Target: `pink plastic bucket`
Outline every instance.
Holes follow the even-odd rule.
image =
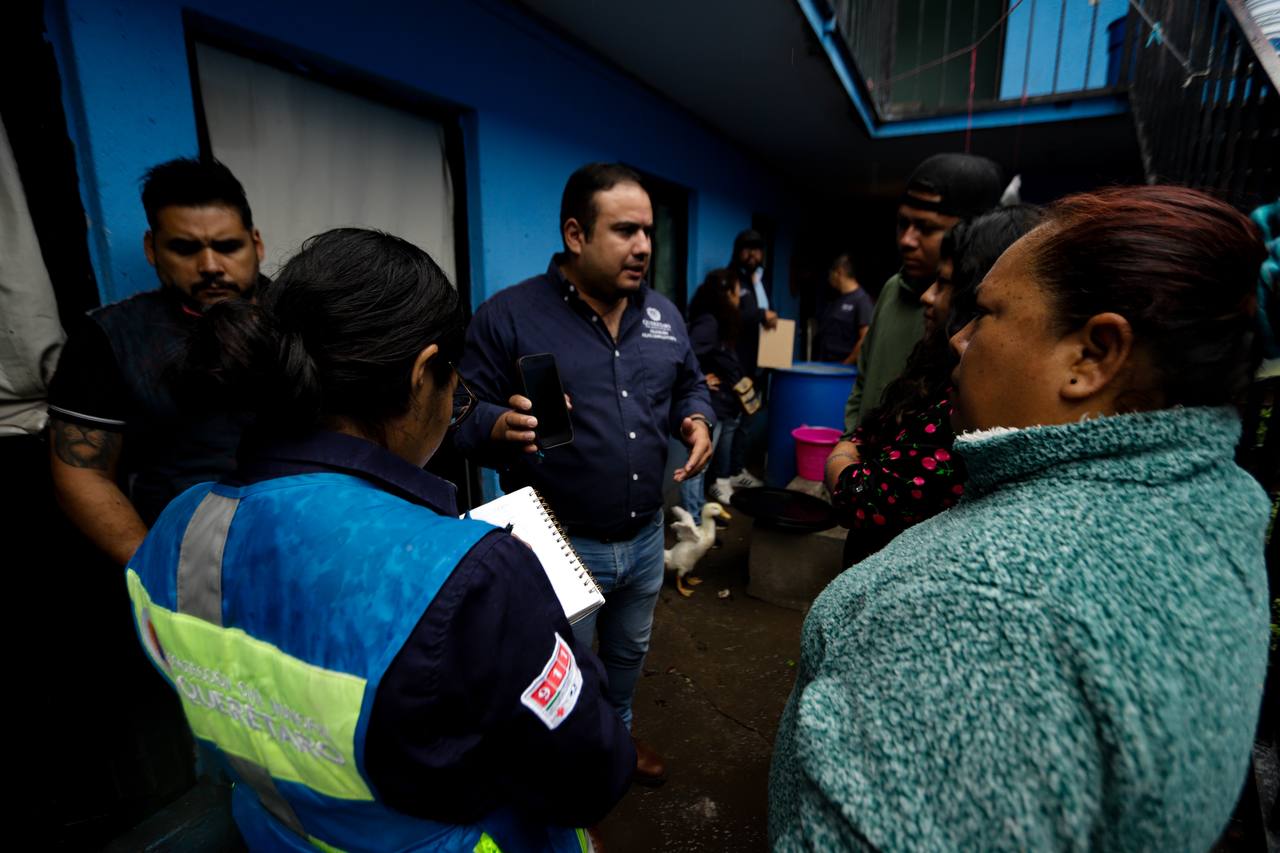
[[[842,435],[842,430],[825,427],[800,426],[792,430],[791,435],[795,441],[797,470],[798,476],[809,480],[820,481],[824,480],[824,468],[827,457]]]

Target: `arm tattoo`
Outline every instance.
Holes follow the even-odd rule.
[[[54,436],[54,445],[58,458],[64,463],[72,467],[94,469],[108,471],[120,450],[123,436],[117,432],[89,428],[74,424],[54,420],[51,424]]]

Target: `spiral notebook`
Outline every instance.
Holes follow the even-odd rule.
[[[603,605],[605,600],[598,586],[579,556],[550,508],[533,487],[524,487],[471,510],[468,517],[501,527],[509,527],[515,536],[531,547],[540,561],[570,623],[577,622]]]

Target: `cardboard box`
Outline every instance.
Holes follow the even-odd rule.
[[[771,330],[761,327],[758,348],[758,366],[762,368],[779,368],[788,369],[792,367],[795,341],[796,325],[794,320],[778,318],[776,327]]]

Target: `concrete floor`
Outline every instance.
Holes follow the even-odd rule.
[[[767,781],[775,731],[794,679],[803,615],[747,597],[747,557],[752,521],[735,511],[731,526],[722,532],[723,548],[707,553],[694,574],[704,580],[690,599],[683,598],[674,589],[674,575],[669,574],[656,609],[651,648],[635,699],[635,734],[658,750],[667,762],[669,780],[660,788],[633,787],[600,828],[607,853],[649,853],[653,851],[766,851]],[[731,592],[726,600],[716,596],[724,588]]]

